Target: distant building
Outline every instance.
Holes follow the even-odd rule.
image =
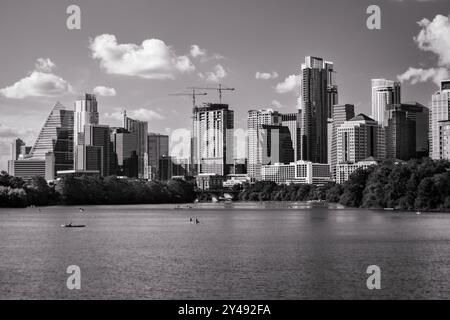
[[[128,131],[136,134],[137,143],[137,147],[136,151],[138,158],[138,166],[139,178],[149,179],[148,164],[148,123],[144,121],[136,120],[128,117],[125,110],[124,112],[124,122],[123,127]]]
[[[442,154],[441,145],[441,136],[440,127],[441,121],[446,121],[450,120],[450,80],[446,80],[441,82],[440,91],[436,92],[432,97],[432,102],[430,110],[430,122],[429,126],[430,148],[430,157],[433,159],[441,159]]]
[[[334,66],[332,62],[325,61],[321,58],[308,56],[305,60],[301,67],[301,93],[300,102],[302,119],[301,124],[301,159],[307,161],[311,161],[315,163],[328,163],[328,145],[327,141],[328,135],[328,120],[331,116],[331,106],[338,103],[338,88],[333,82]]]
[[[130,132],[123,128],[115,128],[110,131],[110,139],[112,143],[113,157],[114,155],[116,166],[117,164],[116,173],[119,176],[125,176],[133,178],[138,178],[138,167],[137,144],[137,134],[134,132]]]
[[[282,114],[282,121],[281,125],[287,127],[289,130],[292,143],[292,147],[294,151],[294,161],[300,160],[300,151],[301,121],[301,112],[300,110],[296,113]]]
[[[151,174],[149,174],[151,180],[158,180],[160,175],[160,161],[163,157],[165,158],[169,157],[169,136],[155,133],[148,133],[148,164],[151,168],[150,170]],[[162,175],[163,176],[167,176],[167,168]]]
[[[386,109],[389,104],[401,104],[401,86],[400,82],[393,81],[384,79],[372,79],[372,115],[373,119],[379,123],[383,128],[388,124],[385,122],[386,117],[385,115]]]
[[[74,118],[73,131],[74,129],[73,138],[74,146],[84,143],[84,131],[85,125],[94,124],[94,125],[99,124],[99,116],[96,97],[94,94],[86,94],[75,101],[74,108]]]
[[[331,181],[330,174],[330,168],[328,164],[314,163],[307,161],[299,160],[299,161],[286,164],[277,163],[273,165],[266,165],[262,166],[262,179],[268,181],[272,181],[278,184],[292,184],[290,183],[312,184],[319,185],[327,183]]]
[[[344,104],[342,105],[336,105],[332,106],[331,122],[329,128],[329,136],[328,140],[329,146],[329,160],[331,175],[334,181],[336,177],[337,153],[337,130],[344,122],[349,120],[355,117],[354,105],[350,104]]]
[[[445,159],[450,160],[450,120],[445,120],[447,121],[439,121],[439,138],[440,142],[439,155],[439,159]]]
[[[22,157],[18,160],[11,160],[8,165],[10,174],[18,177],[27,178],[34,176],[40,176],[44,177],[48,180],[53,180],[58,170],[68,170],[73,169],[73,135],[74,113],[70,110],[66,110],[64,106],[59,103],[56,103],[45,122],[33,146],[27,155]]]
[[[20,147],[20,150],[19,159],[24,160],[22,159],[26,159],[32,156],[31,155],[32,146],[26,146],[24,145]]]
[[[336,171],[336,183],[341,184],[348,180],[350,175],[359,168],[366,169],[374,165],[378,165],[380,161],[372,157],[370,157],[355,163],[341,163],[337,164]]]
[[[241,185],[245,183],[249,183],[250,182],[250,178],[245,174],[231,174],[226,176],[226,180],[223,183],[223,187],[226,188],[230,188],[236,185]]]
[[[18,160],[20,155],[21,155],[21,150],[22,146],[25,146],[25,144],[20,138],[16,138],[11,144],[11,159],[9,160]]]
[[[214,174],[207,174],[203,173],[196,176],[196,187],[202,190],[215,190],[222,189],[223,187],[223,182],[227,179],[223,176]]]
[[[173,166],[172,170],[173,176],[183,177],[190,176],[192,175],[193,167],[192,169],[191,159],[187,158],[180,158],[172,157],[172,166]]]
[[[158,170],[157,172],[156,179],[160,181],[166,181],[172,178],[173,174],[173,167],[172,158],[169,156],[162,155],[158,160],[158,167],[157,165]]]
[[[261,129],[261,133],[260,140],[262,148],[262,164],[289,163],[294,161],[294,150],[292,146],[291,136],[288,127],[272,125],[267,125],[263,124]]]
[[[95,171],[99,172],[101,176],[105,176],[104,158],[104,150],[101,146],[85,145],[77,145],[75,153],[75,171]],[[65,169],[61,171],[66,171]]]
[[[337,130],[337,164],[344,163],[355,163],[370,157],[384,159],[386,154],[385,145],[385,131],[376,121],[363,114],[360,114],[355,117],[343,123]]]
[[[386,146],[386,157],[394,159],[408,160],[414,158],[428,155],[428,124],[429,120],[428,109],[418,103],[397,104],[387,105],[385,114]]]
[[[248,111],[247,126],[248,130],[247,145],[247,153],[248,157],[247,168],[247,173],[251,179],[261,180],[261,165],[268,164],[264,162],[264,149],[266,148],[263,143],[263,125],[282,126],[282,115],[278,112],[271,109],[266,110],[252,110]]]
[[[208,103],[201,106],[195,106],[193,109],[192,152],[191,154],[196,173],[201,174],[210,174],[225,175],[230,172],[230,168],[233,164],[234,154],[233,156],[234,111],[229,109],[229,104],[222,104]]]

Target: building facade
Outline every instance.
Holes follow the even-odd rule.
[[[400,82],[393,81],[384,79],[372,79],[372,115],[373,119],[379,123],[383,127],[387,125],[385,121],[386,116],[385,115],[386,109],[389,104],[401,104],[401,86]]]
[[[123,128],[128,131],[136,134],[137,145],[136,143],[137,148],[136,152],[138,157],[138,174],[139,178],[149,179],[148,162],[148,122],[133,119],[127,116],[126,111],[124,111],[124,118]]]
[[[449,113],[450,115],[450,80],[446,80],[441,82],[441,86],[439,91],[432,95],[432,102],[430,110],[429,136],[430,142],[430,157],[433,159],[441,159],[440,122],[450,120]]]
[[[234,111],[230,110],[228,104],[205,103],[203,106],[197,106],[193,108],[192,150],[191,155],[196,174],[215,174],[223,176],[229,173],[234,161],[233,147],[234,129]]]
[[[75,101],[74,108],[74,113],[73,136],[74,146],[84,143],[84,131],[85,125],[94,124],[94,125],[99,124],[99,116],[97,102],[95,94],[86,94]]]
[[[155,133],[148,133],[148,164],[150,168],[149,170],[150,174],[149,175],[151,180],[158,180],[160,175],[160,161],[164,156],[165,158],[169,157],[169,136]],[[168,176],[165,173],[164,176]]]
[[[301,84],[300,105],[302,118],[301,125],[301,151],[300,155],[302,160],[311,161],[315,163],[328,163],[328,144],[327,140],[328,136],[328,121],[331,111],[331,103],[338,104],[338,91],[337,86],[333,84],[333,79],[334,67],[332,62],[325,61],[321,58],[307,56],[301,67]]]
[[[313,163],[309,161],[300,160],[289,164],[283,164],[279,163],[271,165],[262,165],[262,179],[268,181],[272,181],[278,184],[288,184],[292,183],[311,184],[319,185],[327,183],[331,181],[330,174],[330,168],[328,164]]]

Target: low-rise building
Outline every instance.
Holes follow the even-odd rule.
[[[273,165],[266,165],[262,166],[262,179],[268,181],[273,181],[279,184],[301,183],[304,184],[314,184],[318,185],[327,183],[331,181],[330,174],[330,167],[328,164],[316,163],[302,160],[288,164],[283,164],[277,163]]]
[[[225,177],[221,175],[204,173],[206,174],[200,174],[196,176],[196,185],[199,189],[204,190],[211,190],[222,189],[223,187],[223,182],[225,181]]]
[[[345,163],[341,163],[337,164],[336,173],[336,183],[341,184],[348,180],[350,175],[358,169],[361,168],[366,169],[373,165],[377,165],[380,161],[372,157],[370,157],[356,163],[350,163],[352,162]]]

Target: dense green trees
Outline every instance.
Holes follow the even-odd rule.
[[[108,204],[128,204],[173,203],[193,202],[195,198],[194,187],[192,183],[180,180],[170,180],[166,182],[158,182],[133,179],[121,179],[114,176],[102,178],[103,177],[85,176],[80,177],[66,176],[59,180],[53,185],[48,185],[43,177],[35,177],[25,183],[22,179],[9,176],[6,172],[1,172],[0,177],[0,207],[24,207],[32,205],[41,206],[59,204],[67,205]]]
[[[435,210],[450,211],[450,162],[442,160],[436,161],[426,158],[418,160],[411,160],[407,162],[395,162],[389,159],[377,166],[373,166],[366,169],[358,169],[350,176],[348,181],[341,185],[335,184],[329,184],[324,186],[302,185],[282,185],[276,186],[273,182],[261,181],[251,185],[245,185],[238,197],[240,200],[257,201],[269,200],[274,201],[296,201],[319,200],[325,199],[329,202],[339,203],[349,207],[380,208],[390,207],[405,210]]]

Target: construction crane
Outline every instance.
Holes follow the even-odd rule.
[[[219,94],[219,103],[223,102],[222,101],[222,91],[233,91],[236,89],[222,86],[222,84],[219,84],[218,87],[188,87],[188,89],[193,90],[217,90]]]
[[[203,93],[203,92],[198,93],[197,94],[196,89],[191,89],[192,91],[192,93],[172,93],[168,95],[173,96],[190,96],[192,97],[193,107],[197,106],[196,105],[196,96],[207,95],[207,93]]]

